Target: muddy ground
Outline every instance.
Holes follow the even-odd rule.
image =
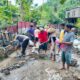
[[[72,67],[68,70],[60,70],[61,66],[61,62],[59,58],[61,57],[58,55],[57,56],[57,61],[54,62],[49,59],[48,57],[43,59],[42,59],[36,55],[33,54],[33,57],[32,55],[21,58],[19,58],[17,57],[16,59],[17,53],[18,52],[15,52],[9,56],[9,58],[1,62],[0,63],[0,80],[80,80],[80,62],[79,64],[80,60],[80,57],[78,55],[74,54],[73,56],[75,56],[75,57],[78,61],[78,66],[74,67]],[[4,70],[4,69],[8,69],[10,72],[10,74],[9,75],[5,75],[5,72],[3,71],[2,73],[1,70]],[[29,52],[31,51],[26,51]]]

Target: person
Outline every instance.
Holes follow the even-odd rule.
[[[39,48],[39,52],[41,48],[42,49],[45,51],[46,54],[47,48],[48,37],[48,33],[43,29],[45,28],[40,28],[40,32],[38,36],[40,44]]]
[[[60,52],[62,47],[63,47],[63,44],[60,44],[61,43],[62,43],[64,36],[65,32],[64,27],[65,29],[65,24],[63,22],[61,25],[62,30],[61,28],[61,30],[59,38],[59,46],[58,54]]]
[[[61,29],[62,27],[60,34],[60,36],[59,39],[61,43],[63,40],[65,29],[64,31],[65,25],[66,24],[61,24]]]
[[[75,38],[77,38],[76,33],[76,28],[72,28],[71,31],[75,34]]]
[[[26,38],[26,36],[22,44],[22,52],[21,52],[23,57],[24,56],[26,55],[26,51],[25,53],[27,47],[29,43],[29,38]]]
[[[38,40],[35,45],[35,46],[32,47],[32,53],[36,53],[39,54],[38,50],[39,48],[40,42]]]
[[[11,42],[10,40],[10,45],[12,45],[13,49],[17,51],[19,48],[20,50],[20,44],[19,40],[17,40],[14,36],[14,38]]]
[[[63,40],[61,44],[64,44],[64,47],[62,49],[62,67],[63,65],[62,69],[65,69],[65,62],[67,65],[67,69],[69,69],[71,61],[71,57],[72,49],[74,38],[74,33],[71,31],[72,25],[69,25],[69,24],[65,26],[66,34],[65,32]]]
[[[74,28],[72,28],[71,31],[75,33],[76,29]]]
[[[3,45],[3,39],[2,32],[0,32],[0,47],[4,46]]]
[[[38,36],[39,32],[40,32],[39,27],[37,27],[34,32],[35,38],[35,42],[39,41],[38,40]]]
[[[51,30],[50,35],[50,39],[49,37],[50,41],[51,47],[50,45],[51,51],[51,59],[55,61],[56,59],[56,42],[55,44],[56,38],[56,29],[52,28],[51,28],[50,32]]]
[[[30,38],[33,42],[35,38],[34,35],[34,30],[35,30],[33,25],[30,25],[30,27],[27,32],[29,38]]]
[[[4,33],[3,31],[3,45],[4,47],[9,45],[10,43],[8,33],[6,30]]]
[[[19,41],[19,44],[18,46],[22,48],[21,54],[22,52],[21,56],[25,56],[26,52],[25,54],[26,49],[29,44],[30,39],[29,38],[28,36],[22,35],[18,35],[16,36],[14,42],[16,40],[15,44],[17,44],[18,42],[16,41]]]
[[[49,26],[47,26],[49,25],[45,26],[45,31],[48,32]]]
[[[51,43],[51,37],[50,37],[52,30],[53,32],[53,27],[49,27],[51,28],[48,28],[47,33],[48,31],[48,39],[49,37],[48,45],[48,49],[50,49]]]

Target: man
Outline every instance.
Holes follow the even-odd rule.
[[[35,37],[34,36],[34,26],[32,25],[30,25],[30,27],[27,32],[28,35],[31,40],[34,41]]]
[[[49,37],[50,41],[51,54],[51,58],[50,56],[51,60],[56,61],[56,44],[55,43],[57,34],[56,36],[56,29],[52,28],[51,27],[50,34],[50,39]]]
[[[61,24],[61,29],[62,27],[59,38],[59,42],[62,43],[64,36],[65,32],[64,27],[65,29],[65,24],[63,24],[65,23]],[[62,45],[60,44],[59,43],[59,47],[58,54],[60,52],[62,47],[63,47],[63,43]]]
[[[40,33],[39,27],[37,27],[34,32],[35,38],[36,43],[38,41],[38,37],[39,31]]]
[[[71,31],[72,25],[66,25],[65,28],[66,33],[65,34],[63,40],[61,44],[64,44],[64,47],[62,49],[62,67],[63,65],[62,69],[65,69],[65,62],[67,65],[67,69],[69,69],[71,61],[71,57],[72,49],[74,38],[74,33]]]
[[[39,51],[41,49],[45,50],[45,54],[46,53],[47,47],[48,37],[48,33],[42,28],[40,28],[40,32],[38,36],[40,44]]]
[[[0,32],[0,47],[3,46],[3,39],[2,32]]]
[[[64,27],[65,29],[65,24],[61,24],[61,28],[63,28],[61,30],[59,39],[61,43],[63,40],[64,34],[65,32]]]
[[[30,45],[30,41],[31,42],[28,36],[22,35],[17,35],[16,40],[18,40],[22,49],[22,53],[21,51],[23,57],[24,56],[25,56],[26,53],[25,52],[28,45]],[[33,46],[33,45],[32,44],[32,46]]]

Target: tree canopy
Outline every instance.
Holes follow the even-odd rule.
[[[29,21],[33,20],[37,22],[39,24],[48,24],[46,23],[56,24],[64,22],[65,16],[65,11],[72,8],[80,6],[80,0],[47,0],[47,2],[42,4],[41,6],[38,6],[38,4],[35,4],[33,7],[32,3],[33,5],[33,0],[16,0],[16,6],[11,4],[10,1],[6,0],[0,0],[0,26],[2,27],[12,25],[17,24],[18,21]],[[79,23],[79,20],[78,21]]]

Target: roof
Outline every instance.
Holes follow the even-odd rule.
[[[80,8],[80,6],[77,7],[66,10],[67,11],[74,10],[72,9]]]

